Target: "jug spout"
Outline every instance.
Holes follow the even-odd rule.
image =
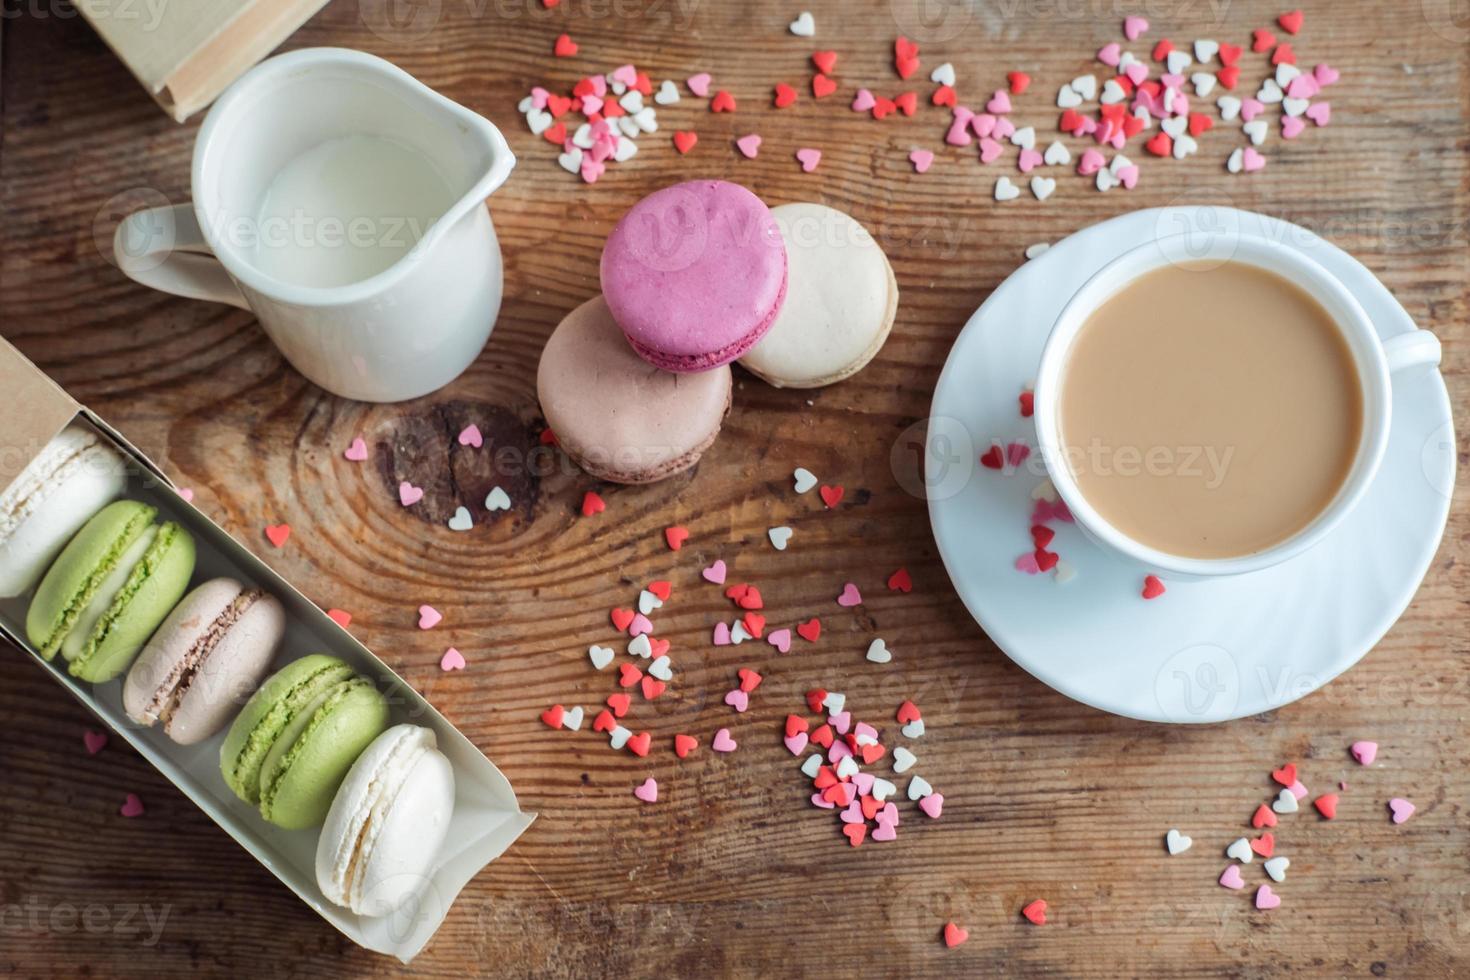
[[[481,202],[502,185],[508,178],[516,163],[516,159],[505,138],[498,128],[487,119],[469,110],[465,110],[465,118],[458,122],[467,129],[466,138],[479,162],[472,168],[478,171],[478,176],[471,187],[467,188],[463,199],[473,203]]]

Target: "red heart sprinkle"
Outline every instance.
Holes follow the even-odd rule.
[[[595,718],[592,725],[592,730],[598,732],[610,732],[616,727],[616,723],[613,713],[604,708]]]
[[[610,612],[610,619],[617,631],[621,633],[626,630],[631,623],[635,614],[631,609],[617,608],[613,608]]]
[[[735,585],[730,586],[725,589],[725,596],[738,604],[751,588],[747,583],[740,583]]]
[[[840,503],[844,495],[844,489],[841,485],[833,486],[822,485],[819,489],[819,493],[824,503],[828,509],[833,509]]]
[[[1164,584],[1157,576],[1151,574],[1146,576],[1142,594],[1143,598],[1148,599],[1153,599],[1164,594],[1166,590]]]
[[[326,615],[338,625],[345,629],[350,625],[352,618],[351,614],[343,610],[334,608],[327,610]]]
[[[921,716],[919,709],[913,701],[909,700],[904,700],[898,708],[896,715],[896,720],[901,724],[906,724],[916,720],[920,720]]]
[[[1031,82],[1031,78],[1027,73],[1020,71],[1012,71],[1007,73],[1007,79],[1011,94],[1016,95],[1021,95],[1026,91]]]
[[[810,709],[813,713],[820,713],[823,709],[823,703],[829,693],[821,688],[809,690],[806,694],[805,697]]]
[[[1144,143],[1146,151],[1158,157],[1169,157],[1172,153],[1172,138],[1165,132],[1161,130]]]
[[[740,668],[737,672],[740,690],[748,694],[754,692],[759,686],[763,679],[762,675],[755,671],[748,668]]]
[[[812,732],[810,736],[809,741],[824,748],[830,748],[834,740],[834,732],[830,725],[824,723]]]
[[[651,735],[645,731],[629,738],[627,744],[627,748],[636,755],[640,757],[646,757],[649,751],[651,743]]]
[[[1324,819],[1331,819],[1335,818],[1337,806],[1339,798],[1337,794],[1325,794],[1314,801],[1314,805]]]
[[[671,645],[671,641],[650,636],[651,652],[652,657],[656,658],[662,656],[667,653]]]
[[[626,112],[619,103],[611,101],[605,101],[602,110],[602,115],[608,118],[616,118],[626,115]]]
[[[689,533],[688,529],[682,526],[671,526],[665,530],[665,539],[670,550],[678,551],[689,537]]]
[[[641,678],[641,691],[645,700],[651,701],[655,699],[666,690],[666,684],[651,675],[646,675]]]
[[[578,45],[572,40],[568,34],[563,33],[556,39],[553,50],[555,57],[571,57],[576,55],[579,49]]]
[[[617,718],[623,718],[630,707],[631,699],[627,693],[615,693],[608,696],[605,702],[613,711]]]
[[[635,665],[631,663],[622,663],[619,668],[620,674],[619,683],[621,687],[626,688],[632,687],[639,683],[643,676],[642,671]]]
[[[1250,849],[1257,854],[1264,858],[1270,858],[1274,852],[1274,835],[1268,831],[1249,842]]]
[[[766,622],[765,617],[753,611],[746,613],[742,620],[746,629],[754,638],[759,639],[762,637]]]
[[[792,714],[788,714],[785,724],[785,737],[790,738],[799,733],[809,731],[809,725],[808,721],[800,716]]]
[[[554,145],[560,146],[567,140],[567,129],[564,123],[559,122],[543,131],[543,138]]]
[[[856,847],[862,844],[868,833],[868,828],[866,823],[856,823],[854,824],[845,824],[842,829],[844,834],[849,840],[852,846]]]
[[[943,941],[948,948],[954,948],[966,942],[969,937],[969,931],[952,922],[947,922],[943,928]]]
[[[291,533],[291,527],[285,523],[276,525],[267,525],[265,528],[265,534],[267,538],[274,547],[279,548],[283,547]]]
[[[758,610],[763,608],[763,599],[758,589],[753,586],[746,586],[744,591],[736,601],[739,607],[746,610]]]
[[[827,765],[819,766],[818,774],[813,779],[814,787],[819,790],[826,790],[839,782],[832,768]]]
[[[912,583],[910,575],[906,568],[899,568],[887,579],[887,585],[890,590],[906,593],[912,592]]]
[[[1046,918],[1047,904],[1045,900],[1036,900],[1025,906],[1022,911],[1023,916],[1035,925],[1046,925]]]
[[[871,765],[886,754],[886,748],[879,743],[872,743],[863,745],[858,747],[857,752],[862,756],[863,760],[866,765]]]
[[[1203,113],[1195,112],[1191,112],[1188,117],[1188,128],[1191,135],[1197,137],[1212,128],[1213,124],[1213,119],[1209,116]]]
[[[883,808],[884,803],[869,795],[864,795],[860,797],[860,807],[865,819],[873,819],[878,812]]]
[[[1281,64],[1286,63],[1295,65],[1296,59],[1292,46],[1288,43],[1280,43],[1273,52],[1270,61],[1273,66],[1278,66]]]
[[[1157,61],[1165,61],[1174,48],[1171,41],[1166,38],[1162,38],[1155,45],[1152,52],[1152,58]]]
[[[895,70],[899,77],[904,80],[909,79],[918,70],[920,63],[918,57],[906,58],[899,57],[895,61]]]
[[[650,77],[644,72],[638,72],[635,78],[635,84],[631,87],[638,91],[646,97],[651,97],[652,93],[652,87]]]
[[[1040,549],[1044,548],[1055,538],[1055,531],[1044,525],[1033,525],[1030,530],[1035,548]]]
[[[1004,465],[1004,450],[997,444],[993,444],[989,450],[982,454],[979,460],[982,466],[994,470],[1001,470]]]
[[[557,704],[541,713],[540,718],[547,726],[556,729],[561,727],[564,714],[564,709],[562,705]]]
[[[1128,116],[1123,119],[1123,130],[1125,139],[1130,139],[1143,130],[1144,122],[1141,118],[1134,116]]]
[[[1298,779],[1297,766],[1293,763],[1286,763],[1279,769],[1272,771],[1271,776],[1274,781],[1285,787],[1290,788]]]
[[[1252,52],[1260,53],[1268,50],[1276,44],[1277,40],[1273,33],[1267,29],[1262,28],[1253,30]]]
[[[1297,35],[1303,26],[1304,18],[1304,13],[1299,9],[1282,14],[1277,18],[1277,22],[1282,29],[1293,35]]]
[[[1238,46],[1222,42],[1219,44],[1218,55],[1222,65],[1229,66],[1235,66],[1243,52],[1243,48]]]
[[[674,145],[680,154],[686,154],[692,150],[697,143],[698,139],[697,133],[690,131],[675,131],[672,138]]]
[[[687,734],[680,733],[674,736],[674,750],[677,757],[681,759],[686,758],[698,745],[698,740]]]
[[[907,117],[911,117],[915,114],[917,107],[917,93],[910,91],[901,94],[895,97],[893,101],[899,110]]]
[[[900,35],[894,42],[895,58],[917,58],[919,51],[918,45],[904,36]]]
[[[797,98],[797,91],[792,87],[785,83],[777,83],[774,89],[774,105],[778,108],[784,108],[794,103]]]
[[[837,84],[825,75],[821,74],[815,74],[812,79],[811,86],[814,97],[819,99],[836,92]]]
[[[796,628],[798,634],[803,638],[811,642],[817,642],[821,631],[820,619],[814,617],[810,620],[799,624]],[[817,706],[814,711],[820,710],[820,705]]]
[[[556,95],[548,95],[547,102],[547,109],[553,117],[558,119],[571,109],[572,103],[572,99]],[[592,91],[589,82],[588,92]],[[588,93],[578,93],[579,95]]]
[[[572,89],[574,96],[581,97],[596,92],[596,87],[592,77],[586,77],[576,82]],[[551,99],[558,98],[555,96],[548,96],[548,105]]]
[[[672,586],[670,582],[666,580],[657,580],[649,583],[648,587],[648,591],[656,596],[660,599],[665,601],[670,598]]]
[[[829,75],[833,73],[837,59],[837,55],[836,51],[826,50],[824,51],[816,51],[811,56],[811,60],[818,70],[823,73]]]
[[[1039,548],[1035,551],[1035,558],[1038,568],[1042,571],[1048,571],[1055,567],[1059,559],[1059,553],[1049,551]]]
[[[719,90],[710,102],[710,110],[715,113],[726,112],[732,112],[736,110],[737,106],[735,98],[726,90]]]
[[[1019,396],[1020,415],[1024,418],[1032,417],[1034,410],[1034,392],[1030,391],[1024,391]]]
[[[1216,74],[1217,80],[1225,89],[1233,91],[1236,87],[1239,80],[1240,70],[1238,66],[1231,65],[1223,68]]]
[[[1260,804],[1251,819],[1251,826],[1256,829],[1260,829],[1264,827],[1272,827],[1276,826],[1278,822],[1275,813],[1265,804]]]
[[[606,510],[606,505],[603,499],[596,493],[592,491],[587,491],[584,495],[581,509],[583,516],[589,517],[602,512]]]
[[[953,87],[946,85],[940,85],[931,96],[931,103],[936,106],[945,106],[954,107],[957,103],[957,93]]]
[[[896,104],[891,100],[881,96],[875,98],[875,103],[871,111],[873,118],[881,120],[896,110]]]

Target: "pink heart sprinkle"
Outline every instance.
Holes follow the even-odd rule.
[[[992,136],[997,139],[1006,139],[1015,133],[1016,129],[1015,124],[1009,118],[1001,117],[996,120],[995,126],[992,132]]]
[[[709,73],[701,72],[689,77],[686,81],[687,87],[696,95],[700,97],[707,97],[712,79]]]
[[[472,446],[476,448],[482,447],[483,443],[483,438],[481,433],[477,426],[472,423],[463,429],[459,434],[457,438],[458,443],[463,446]]]
[[[1239,865],[1232,864],[1225,869],[1219,879],[1219,884],[1227,888],[1234,890],[1239,890],[1245,888],[1245,883]]]
[[[658,786],[656,780],[650,776],[643,783],[636,787],[633,792],[636,798],[645,803],[653,803],[657,801],[658,797]]]
[[[1324,87],[1335,83],[1339,79],[1340,75],[1336,69],[1325,63],[1320,63],[1314,67],[1312,74],[1318,83]]]
[[[1318,127],[1327,126],[1331,117],[1331,106],[1329,102],[1324,101],[1311,104],[1305,112],[1305,116],[1313,121]]]
[[[595,163],[603,163],[613,154],[615,147],[609,141],[599,140],[587,153],[591,161]]]
[[[825,799],[822,793],[818,792],[812,794],[811,801],[813,805],[825,809],[836,809],[836,804]]]
[[[187,503],[191,503],[194,498],[194,492],[191,488],[184,487],[178,488],[177,492],[181,499]]]
[[[651,634],[653,631],[652,622],[642,613],[637,613],[629,624],[628,633],[629,637],[636,637],[641,634]]]
[[[882,842],[887,842],[895,840],[897,835],[896,828],[896,824],[880,824],[871,832],[870,837],[873,841]]]
[[[1040,569],[1034,552],[1027,552],[1016,559],[1015,566],[1017,570],[1029,575],[1034,575],[1039,574]]]
[[[357,462],[365,461],[368,457],[368,452],[366,442],[360,437],[354,439],[344,453],[344,456],[347,460]]]
[[[1134,41],[1149,30],[1149,22],[1144,16],[1131,15],[1125,18],[1123,28],[1125,36],[1129,41]]]
[[[875,96],[868,90],[864,88],[860,88],[857,92],[851,105],[852,110],[858,112],[866,112],[872,109],[876,104]]]
[[[792,640],[792,634],[789,628],[782,629],[769,632],[766,638],[768,643],[777,648],[780,653],[789,653]]]
[[[1001,115],[1012,111],[1012,106],[1007,92],[1003,89],[997,89],[986,104],[986,110],[992,114]]]
[[[612,81],[619,82],[630,89],[637,84],[637,72],[635,66],[631,64],[621,65],[609,74]]]
[[[970,125],[975,135],[982,138],[994,135],[999,119],[990,113],[980,113],[970,118]]]
[[[800,755],[808,745],[809,737],[806,732],[799,732],[791,736],[786,736],[783,740],[786,747],[793,755]]]
[[[925,149],[915,148],[909,155],[909,159],[913,166],[916,173],[922,174],[928,171],[934,159],[934,154],[930,151]]]
[[[1319,94],[1321,86],[1312,74],[1302,74],[1293,79],[1288,86],[1286,94],[1293,98],[1311,98]]]
[[[400,483],[398,490],[401,505],[407,507],[419,502],[424,497],[424,489],[414,486],[406,480]]]
[[[867,723],[861,721],[856,723],[853,729],[853,733],[857,738],[870,737],[876,741],[878,734],[877,730]]]
[[[966,106],[961,105],[952,106],[952,116],[955,121],[967,125],[973,118],[975,113]]]
[[[456,649],[452,647],[447,649],[441,658],[440,663],[441,670],[447,672],[457,670],[461,670],[465,668],[466,662],[462,654]]]
[[[928,796],[921,799],[918,804],[920,809],[928,816],[932,819],[938,819],[941,815],[944,798],[940,793],[932,793]]]
[[[1355,741],[1350,748],[1350,752],[1360,765],[1369,766],[1375,761],[1378,748],[1378,743],[1370,741]]]
[[[606,119],[600,119],[591,123],[589,127],[589,135],[596,140],[601,140],[611,135],[610,127]]]
[[[711,746],[714,751],[725,753],[733,752],[737,748],[737,744],[727,728],[721,728],[716,733],[712,741]]]
[[[798,149],[795,154],[797,160],[800,162],[803,172],[810,173],[814,171],[820,162],[822,154],[819,149],[806,147]]]
[[[727,623],[719,622],[714,626],[712,642],[718,647],[732,644],[731,632]]]
[[[1140,84],[1148,78],[1148,68],[1143,62],[1133,62],[1123,69],[1123,74],[1136,86]]]
[[[1102,153],[1093,148],[1088,148],[1081,154],[1077,170],[1080,175],[1087,176],[1093,175],[1105,165],[1105,158]]]
[[[121,807],[119,813],[126,818],[135,818],[143,815],[145,811],[142,801],[136,794],[128,793],[125,798],[125,802]]]
[[[425,630],[431,629],[442,621],[442,616],[434,607],[427,605],[422,605],[418,608],[419,614],[418,629]]]
[[[590,184],[596,183],[605,171],[605,164],[590,155],[583,159],[580,171],[580,175],[583,181]]]
[[[999,157],[1003,152],[1003,146],[998,142],[991,138],[987,137],[980,140],[980,158],[982,163],[990,163]]]
[[[1284,139],[1294,139],[1304,131],[1306,126],[1306,121],[1300,117],[1283,116],[1281,123],[1281,132]]]
[[[549,92],[543,87],[537,86],[532,88],[531,93],[531,103],[534,109],[545,109],[549,96]]]
[[[606,79],[600,74],[588,77],[594,94],[600,97],[605,97],[608,90]]]
[[[1245,172],[1253,172],[1258,171],[1264,168],[1266,164],[1266,158],[1253,147],[1245,147],[1243,153],[1243,168]]]
[[[850,711],[844,710],[842,712],[828,716],[828,722],[838,734],[847,734],[851,723],[851,715]]]
[[[1299,801],[1305,799],[1310,794],[1307,788],[1300,780],[1295,780],[1288,789]]]
[[[875,816],[875,821],[881,825],[886,824],[893,826],[897,826],[900,822],[899,814],[897,808],[894,803],[888,802],[884,806]]]
[[[854,607],[862,603],[862,597],[857,587],[853,583],[847,582],[836,601],[838,605],[845,608],[849,608]]]
[[[702,570],[701,574],[704,579],[710,583],[718,585],[722,584],[726,581],[727,569],[726,563],[721,559],[717,559],[713,564]]]
[[[1185,78],[1182,74],[1169,72],[1165,72],[1160,75],[1160,80],[1166,89],[1172,89],[1177,90],[1181,88],[1185,82]],[[1167,109],[1167,99],[1165,103]]]
[[[1116,68],[1120,64],[1121,50],[1121,45],[1117,42],[1110,42],[1099,49],[1096,55],[1097,60],[1105,65]]]
[[[1007,461],[1011,467],[1019,467],[1029,456],[1031,451],[1029,446],[1020,442],[1012,442],[1007,447]]]
[[[83,737],[85,749],[89,755],[95,756],[105,748],[108,743],[108,737],[105,733],[88,730],[86,730]]]
[[[1251,121],[1264,110],[1265,107],[1263,103],[1253,98],[1247,98],[1242,101],[1240,112],[1240,118],[1245,122]]]
[[[840,815],[841,821],[846,824],[863,823],[866,819],[861,810],[861,804],[855,797],[852,802],[844,809]]]
[[[735,688],[728,692],[723,699],[724,703],[732,707],[738,712],[743,713],[748,709],[749,703],[748,694],[739,688]]]
[[[969,120],[956,118],[952,123],[945,137],[945,142],[950,145],[957,146],[968,146],[972,140],[969,129]]]
[[[1033,509],[1030,523],[1034,525],[1051,523],[1052,519],[1070,523],[1073,519],[1071,514],[1065,503],[1059,500],[1055,501],[1037,500]]]
[[[1257,891],[1255,898],[1255,907],[1259,910],[1267,910],[1277,908],[1281,903],[1281,898],[1275,894],[1269,884],[1262,884]]]
[[[603,99],[593,94],[589,94],[582,96],[582,112],[589,117],[594,114],[601,112],[604,105]]]
[[[1133,189],[1136,185],[1138,181],[1140,172],[1138,165],[1131,165],[1119,168],[1117,175],[1122,186],[1126,189]]]
[[[843,758],[848,757],[853,755],[852,750],[844,740],[834,740],[833,744],[828,750],[827,756],[829,763],[835,764]]]
[[[1034,149],[1024,148],[1020,151],[1018,163],[1019,168],[1022,173],[1027,173],[1039,166],[1044,162],[1042,153]]]
[[[876,781],[876,777],[872,773],[858,772],[851,778],[860,795],[870,795],[873,787]]]
[[[738,149],[746,158],[751,159],[756,158],[763,139],[757,134],[749,134],[740,138],[735,141]]]
[[[1392,815],[1391,819],[1394,824],[1401,824],[1407,821],[1414,813],[1416,809],[1415,805],[1406,799],[1400,798],[1392,798],[1388,804]]]

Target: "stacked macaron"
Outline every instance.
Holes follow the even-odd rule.
[[[897,310],[898,288],[884,252],[857,221],[839,211],[816,204],[792,204],[770,209],[747,189],[724,181],[694,181],[667,187],[639,201],[615,226],[601,255],[601,294],[569,313],[549,339],[539,364],[537,384],[542,410],[562,449],[590,474],[612,482],[647,483],[690,469],[713,443],[730,406],[732,361],[776,387],[818,387],[850,377],[875,356],[889,334]]]

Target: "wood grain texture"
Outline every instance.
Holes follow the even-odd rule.
[[[338,0],[289,43],[355,46],[381,55],[503,125],[522,163],[491,204],[507,259],[507,303],[491,342],[469,373],[435,396],[402,406],[366,406],[329,397],[290,370],[245,312],[153,294],[128,282],[99,252],[119,216],[141,203],[184,200],[194,124],[169,123],[79,19],[34,12],[1,21],[0,331],[196,492],[198,504],[322,604],[352,611],[354,632],[422,691],[503,768],[540,822],[464,892],[435,940],[409,970],[342,940],[137,757],[117,747],[91,759],[80,748],[87,715],[14,651],[0,659],[0,972],[37,975],[591,976],[660,975],[1448,976],[1469,974],[1470,598],[1465,436],[1449,531],[1418,596],[1391,633],[1350,673],[1297,704],[1229,725],[1162,728],[1103,715],[1054,694],[1010,663],[969,618],[947,582],[920,501],[900,488],[889,450],[925,412],[947,349],[971,312],[1020,261],[1023,248],[1134,208],[1184,201],[1231,203],[1300,222],[1359,256],[1445,344],[1444,372],[1457,413],[1469,406],[1470,25],[1450,1],[1309,3],[1300,56],[1341,67],[1332,125],[1284,147],[1274,136],[1266,172],[1231,180],[1220,164],[1237,137],[1217,129],[1185,163],[1146,162],[1138,190],[1101,195],[1065,178],[1051,201],[996,206],[973,152],[942,149],[943,112],[875,123],[844,108],[859,84],[896,94],[889,45],[901,30],[922,42],[925,70],[952,60],[971,103],[1018,67],[1037,79],[1016,115],[1050,133],[1057,85],[1092,68],[1092,51],[1118,36],[1121,6],[1032,2],[934,6],[944,17],[916,21],[917,1],[804,0],[818,18],[815,42],[786,34],[799,4],[566,0],[553,12],[529,0],[429,0],[399,29],[384,29],[382,0]],[[880,238],[904,292],[897,325],[885,351],[857,378],[818,393],[775,391],[741,373],[726,433],[695,472],[645,489],[600,488],[610,507],[598,521],[575,515],[588,479],[534,448],[540,423],[533,383],[538,352],[558,318],[596,291],[599,247],[618,215],[648,190],[696,174],[740,179],[772,203],[813,198],[851,212]],[[816,812],[778,737],[779,720],[815,684],[845,690],[856,712],[886,722],[904,696],[920,701],[928,725],[919,768],[948,798],[941,822],[907,815],[896,845],[847,848],[829,814]],[[530,86],[635,60],[657,80],[708,70],[741,101],[734,116],[712,116],[691,99],[660,116],[666,128],[698,128],[700,147],[681,158],[660,137],[592,189],[571,180],[513,111]],[[676,685],[637,717],[660,746],[646,762],[609,751],[599,737],[546,733],[535,716],[551,702],[596,704],[609,682],[586,667],[585,645],[605,637],[605,610],[657,577],[672,577],[677,595],[658,623],[681,659]],[[1264,916],[1212,881],[1277,762],[1298,759],[1315,788],[1350,781],[1336,822],[1297,818],[1282,837],[1293,860],[1284,906]],[[821,615],[827,630],[816,649],[778,660],[766,648],[710,649],[706,630],[729,607],[693,583],[715,555],[761,586],[776,619]],[[1243,40],[1279,12],[1271,3],[1146,4],[1158,36]],[[465,535],[448,534],[440,520],[499,481],[517,506]],[[708,736],[726,724],[744,744],[736,756],[675,763],[666,742],[678,730]],[[530,469],[493,472],[451,440],[472,419]],[[784,489],[796,464],[848,488],[834,514]],[[806,55],[817,46],[839,50],[838,93],[819,105],[808,98]],[[736,718],[718,701],[747,663],[767,676],[749,714]],[[1344,746],[1364,736],[1383,743],[1382,768],[1358,771]],[[1162,858],[1160,835],[1180,825],[1198,842],[1185,858]],[[400,509],[393,488],[406,475],[431,490],[424,508]],[[862,584],[868,603],[840,615],[830,600],[847,577]],[[1402,793],[1420,804],[1411,823],[1391,827],[1381,801]],[[885,669],[861,659],[874,627],[900,655]],[[904,158],[915,143],[942,151],[929,175],[916,179]],[[767,100],[777,79],[802,88],[799,105],[777,114]],[[739,160],[728,141],[753,129],[766,138],[758,160]],[[630,788],[651,771],[664,787],[659,806],[638,805]],[[1037,930],[1017,914],[1032,897],[1050,901],[1052,924]],[[818,173],[801,175],[790,155],[801,144],[825,149]],[[469,670],[444,677],[436,660],[450,642],[468,655]],[[946,951],[937,936],[950,917],[970,927],[969,944]],[[580,58],[554,63],[548,51],[562,29],[581,42]],[[447,618],[432,635],[414,628],[417,604],[431,601]],[[792,524],[797,544],[778,556],[763,539],[772,524]],[[889,594],[881,579],[902,564],[914,573],[913,595]],[[679,521],[693,534],[677,557],[662,547],[661,528]],[[259,529],[280,520],[296,528],[285,550],[269,549]],[[368,465],[345,463],[340,449],[360,432],[373,448]],[[125,791],[145,797],[144,820],[115,816]],[[155,933],[137,906],[168,917]]]

